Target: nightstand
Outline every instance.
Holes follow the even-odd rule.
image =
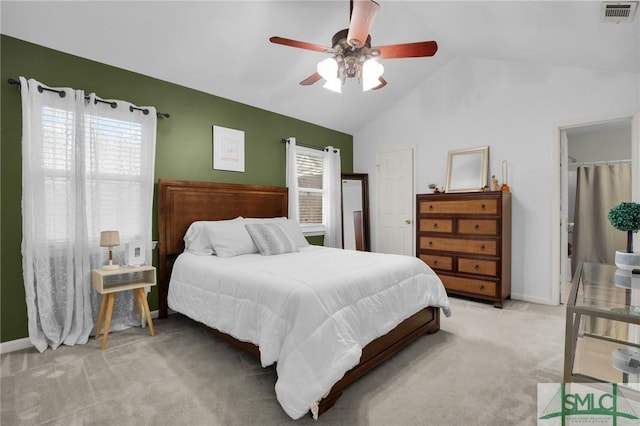
[[[151,336],[155,335],[153,325],[144,287],[156,285],[156,268],[152,266],[145,265],[133,267],[122,266],[116,270],[92,269],[92,285],[94,289],[102,295],[102,299],[96,327],[95,339],[99,338],[103,320],[105,320],[105,326],[103,334],[102,350],[106,349],[114,302],[116,293],[128,290],[133,290],[139,314],[142,321],[142,316],[145,314]],[[106,309],[106,320],[105,317],[105,307]]]

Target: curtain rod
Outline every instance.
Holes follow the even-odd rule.
[[[583,162],[579,162],[569,163],[568,166],[576,166],[576,167],[580,166],[603,165],[612,165],[626,163],[630,163],[633,161],[630,159],[624,159],[620,160],[605,160],[599,161]]]
[[[66,92],[45,87],[38,85],[38,91],[41,93],[46,90],[46,91],[58,93],[61,98],[66,97]],[[117,103],[114,101],[107,101],[95,98],[94,101],[96,103],[100,102],[101,103],[109,104],[113,108],[117,108]],[[130,106],[129,109],[132,113],[135,109],[136,110],[142,111],[144,115],[149,115],[149,110],[145,108],[141,108]],[[12,85],[16,85],[19,90],[21,86],[19,81],[10,77],[7,82]],[[167,113],[157,112],[157,116],[160,118],[170,118],[170,114]],[[89,96],[85,96],[86,101],[90,99]]]
[[[304,147],[307,148],[321,151],[325,151],[326,149],[326,147],[319,147],[301,143],[297,142],[296,141],[296,146]],[[281,143],[289,143],[289,140],[285,138],[284,137],[281,141]],[[338,153],[338,149],[334,148],[334,153]]]

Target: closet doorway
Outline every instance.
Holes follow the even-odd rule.
[[[627,245],[624,233],[617,231],[608,224],[607,215],[610,208],[622,201],[632,200],[631,173],[633,160],[632,137],[632,117],[618,119],[565,127],[560,129],[560,197],[561,201],[560,270],[560,301],[564,303],[569,286],[578,263],[582,262],[613,263],[613,254],[616,249],[622,249]]]

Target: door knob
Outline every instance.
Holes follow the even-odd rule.
[[[411,220],[410,219],[406,219],[405,222],[407,224],[411,224]]]

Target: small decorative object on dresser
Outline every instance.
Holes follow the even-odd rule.
[[[489,191],[481,193],[432,194],[417,194],[417,223],[417,256],[430,266],[438,274],[449,294],[455,294],[493,301],[495,307],[502,308],[505,299],[510,296],[511,288],[511,193],[499,191]]]
[[[608,214],[608,219],[612,226],[619,230],[627,232],[627,244],[626,251],[616,251],[615,258],[615,263],[618,268],[629,270],[640,267],[640,253],[633,253],[633,234],[640,230],[640,204],[633,202],[622,202],[611,209]]]
[[[109,260],[108,264],[103,266],[103,270],[114,270],[119,268],[119,265],[113,264],[113,260],[112,247],[120,245],[119,236],[119,231],[102,231],[100,235],[100,247],[108,247]]]

